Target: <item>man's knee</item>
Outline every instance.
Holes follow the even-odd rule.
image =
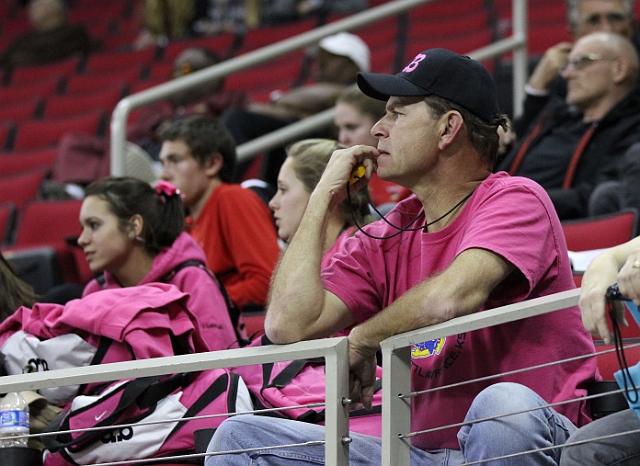
[[[477,419],[483,417],[502,414],[506,414],[523,410],[540,404],[541,400],[537,394],[527,387],[521,384],[506,382],[502,382],[490,386],[481,391],[475,398],[468,413],[467,418]]]

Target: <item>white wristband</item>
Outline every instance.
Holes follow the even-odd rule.
[[[524,89],[526,94],[530,95],[531,96],[541,97],[545,97],[549,95],[549,90],[542,90],[531,87],[529,84],[525,84]]]

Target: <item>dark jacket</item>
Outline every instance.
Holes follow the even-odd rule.
[[[640,140],[640,91],[636,88],[610,111],[599,123],[583,152],[578,164],[569,189],[553,188],[547,190],[561,219],[586,217],[589,197],[597,183],[617,178],[617,167],[625,152],[632,144]],[[550,98],[544,109],[525,134],[519,137],[518,142],[498,165],[496,169],[508,171],[520,147],[536,125],[540,124],[540,131],[531,142],[525,157],[535,156],[535,145],[550,132],[552,128],[564,124],[570,117],[571,108],[561,99],[555,96]],[[573,152],[576,148],[572,146],[566,149]]]
[[[517,136],[520,137],[525,134],[527,128],[531,125],[553,96],[564,98],[567,93],[567,81],[559,74],[551,85],[547,96],[535,96],[527,94],[523,103],[523,114],[514,119],[513,128]],[[636,27],[633,34],[632,41],[637,50],[640,51],[640,34]],[[539,64],[539,59],[535,59],[535,65]],[[640,87],[640,78],[637,85]]]
[[[51,63],[63,60],[76,54],[86,57],[91,52],[91,41],[85,26],[77,24],[66,24],[52,30],[44,32],[30,31],[16,38],[4,53],[0,54],[0,65],[10,72],[14,67],[24,66],[31,66]]]

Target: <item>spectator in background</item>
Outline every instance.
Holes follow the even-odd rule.
[[[624,153],[632,144],[640,139],[640,94],[636,85],[639,74],[639,62],[637,50],[629,40],[619,34],[598,32],[584,36],[574,44],[561,76],[567,80],[568,90],[565,100],[553,95],[534,123],[500,163],[497,168],[513,175],[526,176],[538,182],[548,192],[561,219],[581,218],[587,215],[589,198],[596,184],[615,177],[618,164]]]
[[[378,120],[385,115],[385,103],[370,97],[361,92],[357,85],[353,85],[343,91],[337,99],[335,111],[334,123],[337,129],[339,142],[348,147],[360,144],[376,147],[378,140],[371,133],[371,129]],[[392,182],[381,180],[375,172],[367,184],[372,204],[377,208],[386,203],[388,208],[412,193],[408,190]]]
[[[640,299],[640,236],[630,241],[607,250],[595,258],[589,265],[583,276],[580,304],[584,326],[597,338],[601,339],[607,344],[611,343],[612,333],[609,327],[606,312],[606,293],[609,286],[617,283],[621,294],[638,304]],[[637,465],[640,457],[640,444],[637,431],[640,427],[640,420],[637,413],[630,408],[622,411],[610,414],[582,427],[572,434],[566,443],[579,442],[583,443],[563,447],[560,466],[607,466],[611,465],[624,466]],[[624,306],[618,301],[615,305],[616,321],[625,326]]]
[[[142,0],[142,29],[132,45],[135,50],[143,49],[148,47],[165,46],[169,40],[183,38],[191,35],[191,24],[196,15],[196,6],[194,0]]]
[[[71,24],[67,23],[65,6],[62,0],[31,0],[27,6],[28,19],[34,29],[16,38],[0,56],[0,64],[9,74],[15,67],[38,65],[60,61],[77,54],[85,58],[89,55],[91,48],[91,40],[85,27],[79,24]]]
[[[273,211],[279,237],[286,242],[290,241],[297,230],[310,197],[334,151],[347,148],[333,140],[321,139],[307,139],[295,143],[287,149],[287,157],[280,169],[275,196],[269,201],[269,206]],[[346,199],[332,208],[327,220],[323,252],[322,267],[329,265],[334,255],[346,240],[354,234],[357,229],[356,224],[361,227],[373,220],[368,207],[368,197],[365,189],[352,194],[350,199]]]
[[[263,0],[260,13],[261,24],[268,25],[287,23],[304,19],[313,16],[322,18],[327,15],[336,14],[340,15],[351,14],[368,9],[368,0]]]
[[[188,210],[187,231],[205,251],[208,266],[222,282],[232,300],[242,309],[261,308],[265,305],[271,276],[279,254],[278,241],[271,214],[267,206],[255,192],[232,183],[236,158],[235,145],[229,132],[219,120],[206,116],[198,115],[183,118],[172,123],[162,134],[162,144],[160,157],[163,167],[161,178],[175,185],[184,195],[183,201]]]
[[[158,184],[155,189],[145,182],[132,178],[107,177],[93,183],[87,187],[79,218],[82,229],[78,244],[83,250],[90,268],[95,273],[102,273],[101,277],[90,282],[84,289],[83,297],[101,290],[133,286],[156,282],[173,284],[189,296],[187,306],[197,321],[201,335],[209,350],[228,349],[238,342],[224,296],[216,279],[206,269],[204,252],[184,230],[184,210],[179,191],[173,186],[165,182]]]
[[[640,183],[637,182],[640,178],[640,143],[635,143],[626,151],[618,167],[617,178],[613,180],[605,181],[597,185],[590,196],[588,210],[588,216],[598,216],[615,213],[628,208],[635,208],[640,214]]]
[[[215,35],[225,32],[229,32],[241,35],[245,34],[249,27],[258,26],[247,19],[248,8],[248,0],[204,0],[204,14],[195,21],[193,27],[195,33],[202,35]]]
[[[173,120],[187,115],[204,114],[218,117],[228,108],[243,105],[246,101],[246,93],[239,91],[224,91],[224,79],[219,79],[175,94],[167,100],[145,108],[127,127],[127,140],[135,143],[142,147],[154,160],[158,159],[161,143],[161,133]],[[175,58],[171,75],[166,78],[175,79],[220,63],[221,59],[215,51],[201,47],[192,47],[184,50]]]
[[[158,161],[161,143],[161,133],[172,121],[187,115],[203,114],[217,116],[230,106],[241,105],[245,100],[245,94],[241,92],[223,92],[223,80],[213,80],[206,85],[202,85],[176,94],[169,99],[144,108],[133,117],[127,126],[127,143],[125,159],[126,174],[152,182],[156,177],[153,167],[153,161]],[[60,184],[72,183],[82,186],[108,175],[110,171],[109,141],[96,136],[72,131],[61,138],[58,148],[57,162],[53,174],[53,182],[47,184],[53,189],[64,192],[65,186]],[[219,63],[220,59],[216,53],[206,48],[195,47],[186,49],[176,57],[170,78],[177,79],[181,77]]]
[[[37,297],[32,287],[20,279],[10,263],[6,259],[0,252],[0,322],[5,320],[9,316],[15,312],[20,306],[30,307],[37,301]]]
[[[574,42],[586,35],[596,32],[611,32],[619,34],[631,40],[636,39],[633,0],[566,0],[566,5],[568,20],[568,27]],[[561,69],[566,63],[573,44],[569,42],[561,42],[547,50],[533,71],[525,87],[526,96],[523,115],[514,121],[514,131],[520,138],[547,103],[550,96],[557,95],[563,98],[566,94],[566,82],[560,75]]]
[[[316,59],[315,82],[283,92],[277,91],[269,104],[251,103],[243,108],[232,108],[222,116],[223,121],[230,131],[237,145],[244,143],[304,118],[334,106],[339,94],[349,85],[355,83],[356,76],[359,71],[368,71],[370,66],[370,51],[365,42],[357,36],[349,33],[340,33],[320,40]],[[283,148],[269,152],[260,178],[275,185],[279,169],[286,155]],[[236,178],[240,178],[247,167],[243,165],[237,169]]]

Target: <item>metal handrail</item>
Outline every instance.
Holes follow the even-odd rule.
[[[348,343],[345,337],[306,341],[288,345],[273,345],[149,359],[0,377],[0,393],[109,381],[113,380],[260,364],[294,359],[324,357],[326,362],[326,418],[325,447],[327,463],[343,466],[348,464],[348,422],[348,409],[343,401],[348,395]],[[381,343],[383,359],[382,416],[382,466],[409,466],[410,444],[406,436],[410,431],[410,399],[397,395],[411,393],[410,349],[413,344],[502,324],[561,310],[578,304],[580,289],[574,289],[461,317],[439,324],[390,337]]]
[[[177,92],[184,91],[257,65],[302,48],[315,44],[325,37],[339,32],[352,30],[392,15],[401,13],[421,4],[427,3],[434,0],[399,0],[371,9],[293,37],[225,61],[218,64],[188,75],[126,97],[119,102],[113,112],[111,122],[111,174],[118,176],[124,175],[124,165],[123,160],[126,136],[126,123],[129,113],[135,109],[167,98]]]
[[[113,111],[111,122],[111,175],[124,176],[124,160],[126,137],[126,122],[131,111],[167,98],[175,93],[183,91],[252,67],[294,51],[316,43],[324,37],[344,31],[349,31],[435,0],[397,0],[351,16],[280,42],[259,49],[188,75],[131,95],[121,100]],[[514,115],[519,115],[522,110],[527,67],[526,36],[526,0],[513,0],[513,33],[511,37],[499,41],[470,53],[471,57],[478,60],[486,60],[513,49],[514,57],[513,90]],[[327,111],[313,120],[300,122],[239,146],[237,150],[239,162],[247,161],[260,152],[274,148],[307,134],[321,126],[327,126],[334,116]]]
[[[348,404],[343,402],[348,396],[348,343],[345,336],[278,346],[274,345],[193,354],[122,362],[59,370],[55,370],[0,377],[0,394],[12,392],[81,384],[206,370],[211,369],[244,366],[305,358],[325,358],[326,368],[326,393],[325,416],[327,427],[325,449],[327,463],[342,466],[348,466],[348,442],[341,441],[348,437]]]
[[[564,309],[578,304],[580,289],[574,289],[547,296],[484,311],[461,317],[442,323],[391,337],[381,343],[383,361],[382,412],[382,466],[408,466],[410,462],[410,441],[400,435],[410,433],[411,410],[410,401],[397,395],[411,392],[411,345],[422,342],[485,328]]]

